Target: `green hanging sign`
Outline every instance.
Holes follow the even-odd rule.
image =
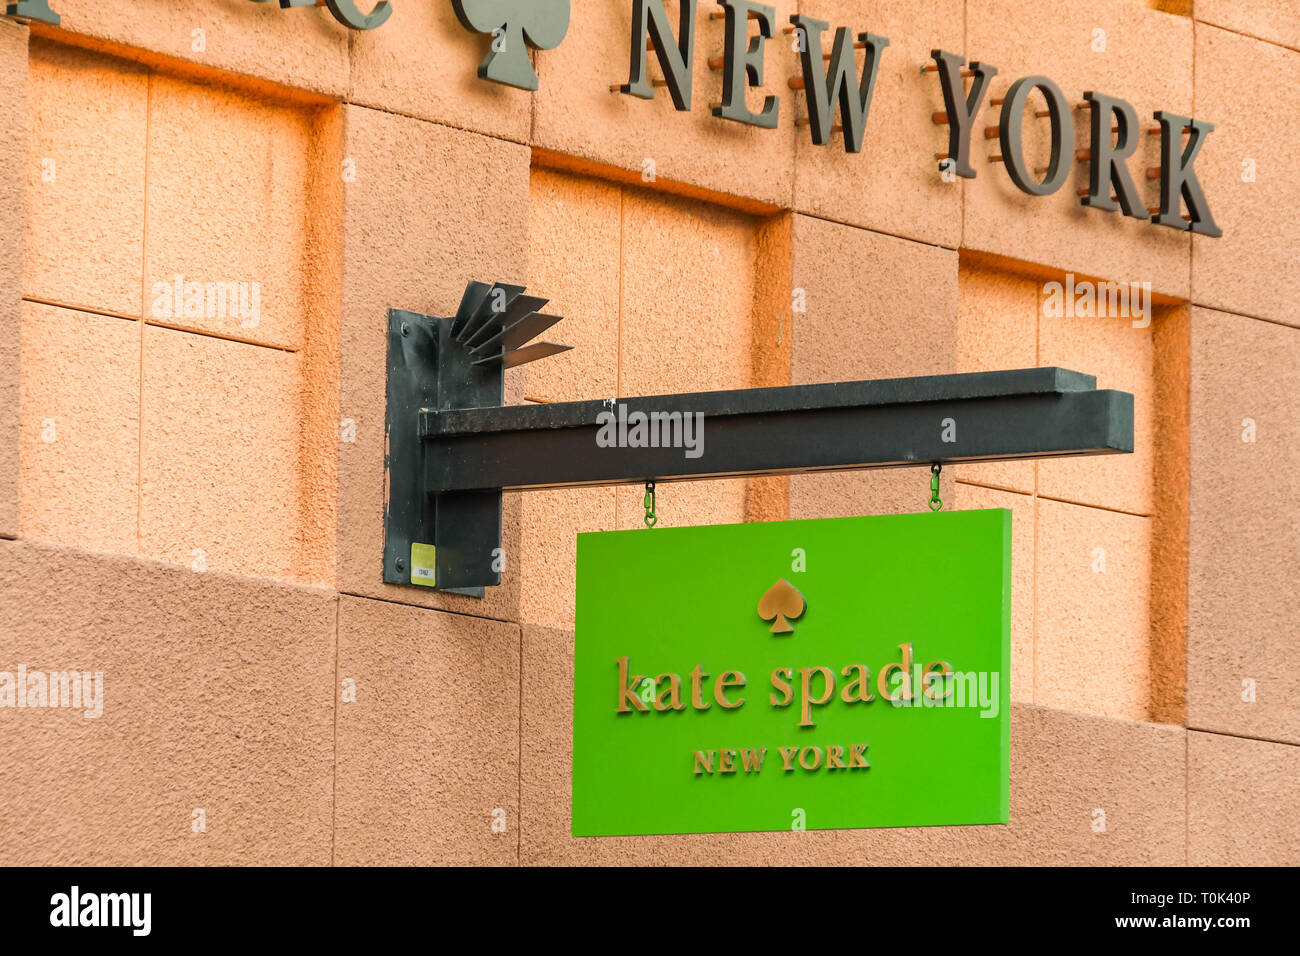
[[[1009,818],[1009,640],[1011,511],[990,510],[592,533],[578,535],[574,708],[572,832],[576,836],[762,831],[1007,823]]]

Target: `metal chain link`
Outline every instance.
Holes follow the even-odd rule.
[[[644,498],[645,518],[645,523],[648,528],[653,528],[657,522],[657,516],[655,512],[656,502],[655,483],[652,481],[646,483],[646,490]]]
[[[931,495],[929,503],[929,507],[931,511],[936,512],[942,509],[943,503],[939,495],[941,464],[936,462],[931,465],[931,476],[930,485]]]

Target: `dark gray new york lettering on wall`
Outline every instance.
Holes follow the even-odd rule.
[[[1221,236],[1193,165],[1214,125],[1159,109],[1153,115],[1160,135],[1159,206],[1148,210],[1126,164],[1137,150],[1140,133],[1137,111],[1122,99],[1092,90],[1082,95],[1089,114],[1088,187],[1079,198],[1081,205],[1211,237]],[[822,36],[832,25],[802,13],[790,16],[786,34],[800,61],[801,75],[788,78],[789,87],[805,94],[810,140],[821,147],[831,143],[837,115],[846,154],[863,152],[877,74],[890,42],[887,37],[836,26],[829,55],[823,53]],[[1027,195],[1048,196],[1068,182],[1074,145],[1074,106],[1047,75],[1034,75],[1016,79],[1002,99],[997,130],[1004,168],[1014,185]],[[532,91],[540,87],[528,50],[554,50],[570,32],[570,0],[451,0],[457,18],[468,31],[486,36],[488,49],[477,70],[481,79]],[[677,111],[692,110],[698,0],[680,0],[675,28],[663,0],[623,0],[630,4],[630,48],[628,82],[611,85],[614,92],[652,101],[657,83],[649,75],[652,54]],[[780,97],[768,94],[757,113],[748,106],[747,91],[765,86],[764,56],[767,45],[777,39],[775,8],[752,0],[717,0],[723,18],[722,98],[711,110],[717,118],[768,129],[779,126]],[[934,122],[948,126],[948,151],[938,158],[944,176],[977,177],[969,158],[971,134],[997,67],[936,49],[922,72],[936,72],[945,106]],[[1024,154],[1023,118],[1031,96],[1044,100],[1052,147],[1048,165],[1039,179]],[[381,0],[364,13],[356,0],[324,0],[332,17],[352,30],[375,30],[390,21],[394,3]],[[15,0],[6,4],[6,15],[57,26],[62,21],[49,0]],[[317,6],[316,0],[250,0],[256,3],[278,2],[283,9]]]

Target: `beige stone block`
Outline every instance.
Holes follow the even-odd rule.
[[[1186,733],[1181,727],[1103,717],[1042,707],[1012,705],[1011,824],[996,849],[987,855],[976,850],[985,841],[988,828],[962,829],[962,836],[970,836],[961,855],[970,863],[998,862],[1019,865],[1181,866],[1186,860]]]
[[[1211,866],[1296,866],[1300,861],[1300,824],[1296,821],[1295,808],[1300,801],[1300,748],[1286,744],[1206,733],[1189,732],[1187,776],[1188,806],[1188,864]]]
[[[758,222],[752,216],[682,198],[628,189],[623,200],[622,287],[622,318],[620,324],[619,394],[632,396],[739,388],[750,385],[752,371],[751,340],[754,322]]]
[[[1300,49],[1300,9],[1288,0],[1196,0],[1194,8],[1197,20],[1233,31],[1266,40],[1294,50]]]
[[[329,865],[331,854],[334,724],[333,692],[336,597],[323,591],[165,565],[156,562],[22,542],[0,542],[0,656],[6,670],[102,672],[102,716],[87,720],[86,708],[6,709],[0,757],[0,854],[8,864],[32,866]],[[194,832],[200,809],[206,830]]]
[[[61,17],[61,29],[37,27],[42,33],[63,36],[74,33],[81,42],[122,45],[144,59],[172,58],[194,66],[220,70],[336,98],[347,96],[349,81],[349,29],[338,23],[325,7],[281,10],[278,4],[228,0],[198,6],[185,0],[134,0],[131,4],[105,3],[100,0],[59,0],[53,5]]]
[[[953,505],[954,510],[967,510],[1005,508],[1012,511],[1011,664],[1011,700],[1017,703],[1032,703],[1034,699],[1034,684],[1035,586],[1035,502],[1032,496],[1019,494],[958,482],[955,486],[956,499]]]
[[[958,257],[956,252],[799,215],[794,228],[794,283],[807,292],[807,312],[795,316],[792,376],[796,384],[938,374],[955,371],[958,319]]]
[[[1036,564],[1035,704],[1133,719],[1144,719],[1151,711],[1150,519],[1039,498],[1036,522]]]
[[[1300,224],[1293,212],[1300,204],[1300,177],[1294,159],[1300,139],[1300,119],[1285,91],[1300,83],[1300,51],[1283,48],[1201,24],[1196,39],[1197,117],[1216,124],[1197,161],[1197,174],[1223,237],[1195,236],[1193,243],[1193,301],[1199,305],[1256,316],[1300,327],[1291,291],[1300,280],[1300,262],[1295,251],[1300,244]]]
[[[348,596],[340,597],[337,694],[345,681],[354,681],[356,702],[338,704],[335,863],[339,865],[507,865],[516,862],[519,836],[519,779],[520,637],[517,625]]]
[[[1191,317],[1190,506],[1188,558],[1187,725],[1199,729],[1300,743],[1300,656],[1295,641],[1300,602],[1294,582],[1300,580],[1300,506],[1287,478],[1300,468],[1300,428],[1295,417],[1295,399],[1300,393],[1300,332],[1280,325],[1198,308]]]
[[[19,352],[22,315],[22,274],[19,268],[11,268],[0,274],[0,367],[5,370],[0,376],[0,459],[0,537],[13,537],[18,534],[20,396]],[[0,121],[0,160],[8,170],[26,162],[26,126],[28,74],[28,33],[24,26],[13,24],[0,29]],[[0,187],[0,209],[4,210],[0,224],[0,259],[13,264],[23,263],[25,184],[22,177],[9,176]]]
[[[299,541],[301,510],[311,505],[300,498],[298,387],[301,363],[293,353],[156,327],[146,327],[144,341],[140,467],[140,550],[145,554],[181,564],[293,580],[301,579]]]
[[[23,242],[23,293],[27,298],[85,310],[140,317],[142,308],[142,268],[145,202],[145,161],[149,74],[137,64],[80,49],[33,40],[28,86],[26,184],[26,223]]]
[[[615,530],[616,524],[616,495],[621,489],[598,487],[527,491],[518,494],[522,517],[521,550],[516,571],[520,578],[521,594],[520,620],[524,622],[544,626],[572,628],[574,619],[576,578],[576,535],[583,532]]]
[[[308,235],[317,198],[311,191],[312,116],[302,109],[228,89],[157,75],[151,79],[145,263],[145,304],[147,320],[170,327],[204,331],[227,338],[291,349],[301,349],[310,317],[307,306]]]
[[[136,552],[138,542],[140,389],[140,326],[138,322],[26,303],[22,331],[22,385],[18,504],[22,537],[51,541],[82,550]]]
[[[622,187],[597,179],[544,168],[533,168],[530,183],[529,232],[529,286],[537,295],[551,299],[543,311],[564,319],[538,338],[573,346],[573,350],[534,364],[528,371],[527,398],[541,402],[577,401],[618,395],[618,347],[622,300]]]

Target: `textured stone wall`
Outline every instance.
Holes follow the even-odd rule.
[[[1020,0],[774,0],[780,26],[795,12],[888,36],[862,154],[810,144],[797,57],[782,33],[766,47],[766,93],[781,99],[775,131],[715,120],[724,25],[699,3],[692,111],[609,92],[626,78],[630,4],[576,0],[566,42],[532,56],[542,85],[533,95],[476,78],[485,40],[463,30],[448,4],[395,1],[391,21],[373,33],[349,33],[324,11],[227,0],[58,1],[61,28],[0,20],[0,155],[15,174],[0,182],[0,430],[0,669],[104,671],[103,717],[66,709],[0,709],[0,863],[1300,863],[1300,653],[1300,502],[1288,482],[1298,468],[1300,124],[1288,93],[1300,80],[1300,15],[1288,0],[1100,0],[1042,5]],[[507,375],[511,403],[1052,365],[1070,366],[1135,395],[1135,454],[1108,459],[968,465],[945,470],[942,493],[950,507],[1013,509],[1011,826],[580,840],[568,836],[575,533],[640,525],[640,487],[507,495],[504,584],[480,600],[381,583],[386,309],[448,314],[471,279],[523,282],[566,317],[555,336],[577,350]],[[1056,195],[1034,199],[1015,191],[985,130],[1014,78],[1047,74],[1074,104],[1090,89],[1130,100],[1144,121],[1161,108],[1216,124],[1195,166],[1224,237],[1208,239],[1079,206],[1085,163]],[[660,487],[659,519],[670,525],[922,510],[929,492],[926,468],[884,472],[684,483]],[[933,158],[948,147],[939,80],[921,69],[935,47],[999,66],[971,139],[976,180],[943,181]],[[1052,282],[1150,282],[1151,319],[1057,315],[1047,304]],[[164,308],[158,287],[185,281],[258,283],[258,319]],[[1145,133],[1131,166],[1146,203],[1156,204],[1157,137]],[[1045,164],[1044,124],[1026,119],[1027,150]],[[1078,148],[1087,146],[1086,112],[1075,112]]]

